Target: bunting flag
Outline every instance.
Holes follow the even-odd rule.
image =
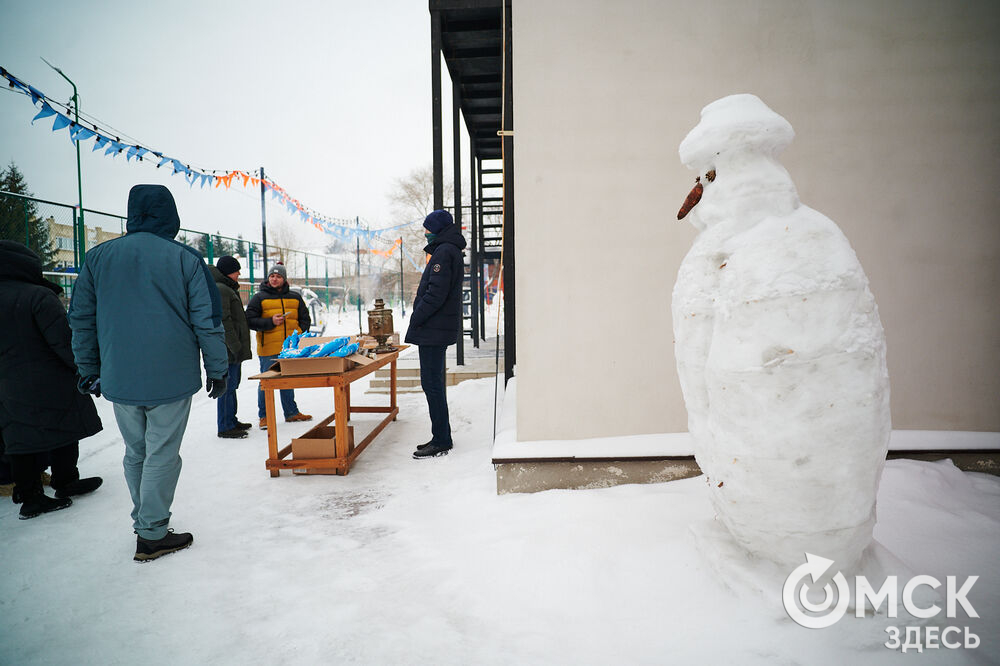
[[[370,253],[386,257],[391,257],[394,252],[397,248],[401,247],[401,239],[396,239],[392,246],[387,250],[381,250],[371,249]]]
[[[344,240],[357,238],[365,241],[368,246],[381,235],[420,223],[420,220],[407,222],[383,229],[373,230],[363,228],[356,222],[325,216],[307,207],[272,180],[259,178],[254,173],[239,170],[223,171],[223,175],[217,175],[215,170],[194,169],[180,160],[142,146],[123,142],[110,131],[103,130],[89,120],[92,130],[69,118],[70,107],[53,100],[32,86],[17,78],[4,68],[0,66],[0,76],[7,81],[9,87],[26,95],[39,110],[30,123],[53,116],[52,132],[56,132],[69,128],[69,139],[78,145],[84,141],[95,139],[91,152],[104,149],[104,154],[113,158],[124,151],[127,163],[134,159],[141,162],[146,154],[151,153],[158,158],[157,169],[170,164],[173,175],[182,174],[192,188],[197,182],[202,189],[206,186],[230,189],[235,179],[237,185],[253,189],[263,186],[264,190],[271,192],[272,200],[278,200],[293,215],[298,215],[302,221],[330,235]],[[399,243],[398,238],[392,249],[385,251],[371,250],[389,257]],[[54,109],[51,102],[66,109],[66,114]]]

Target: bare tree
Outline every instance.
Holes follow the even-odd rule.
[[[387,195],[393,213],[397,220],[418,222],[399,231],[406,251],[411,257],[422,257],[425,244],[424,230],[419,223],[434,209],[433,165],[427,165],[412,170],[406,177],[398,178],[394,184],[394,189]],[[443,198],[447,208],[453,205],[454,193],[453,182],[446,180],[443,184]]]
[[[298,230],[293,224],[286,220],[281,220],[268,228],[269,254],[277,256],[277,260],[284,263],[291,279],[293,268],[289,263],[295,258],[289,251],[300,247],[301,241]]]

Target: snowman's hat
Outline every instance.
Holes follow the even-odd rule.
[[[681,162],[690,168],[700,171],[715,162],[716,156],[727,152],[746,151],[759,152],[776,155],[783,151],[794,139],[794,130],[788,121],[768,107],[761,99],[752,94],[735,94],[717,100],[702,108],[700,123],[692,129],[681,143],[679,149]]]

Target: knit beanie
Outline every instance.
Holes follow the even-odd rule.
[[[280,274],[287,282],[287,272],[285,266],[279,262],[272,266],[267,276],[274,274]]]
[[[453,223],[452,215],[447,210],[435,210],[426,217],[423,224],[424,228],[429,232],[433,234],[439,234],[447,227]]]
[[[219,258],[216,264],[216,267],[222,274],[227,276],[233,273],[241,270],[241,265],[233,256],[226,255]]]

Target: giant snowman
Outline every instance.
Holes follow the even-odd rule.
[[[685,205],[691,222],[700,232],[679,270],[672,305],[677,364],[697,460],[707,478],[717,518],[742,550],[790,570],[803,562],[806,552],[835,561],[832,571],[857,571],[874,534],[876,493],[890,434],[889,387],[883,329],[865,273],[845,236],[831,219],[800,203],[795,186],[777,158],[795,137],[791,125],[754,95],[742,94],[721,98],[702,109],[700,122],[680,144],[680,161],[699,174],[699,181]]]

